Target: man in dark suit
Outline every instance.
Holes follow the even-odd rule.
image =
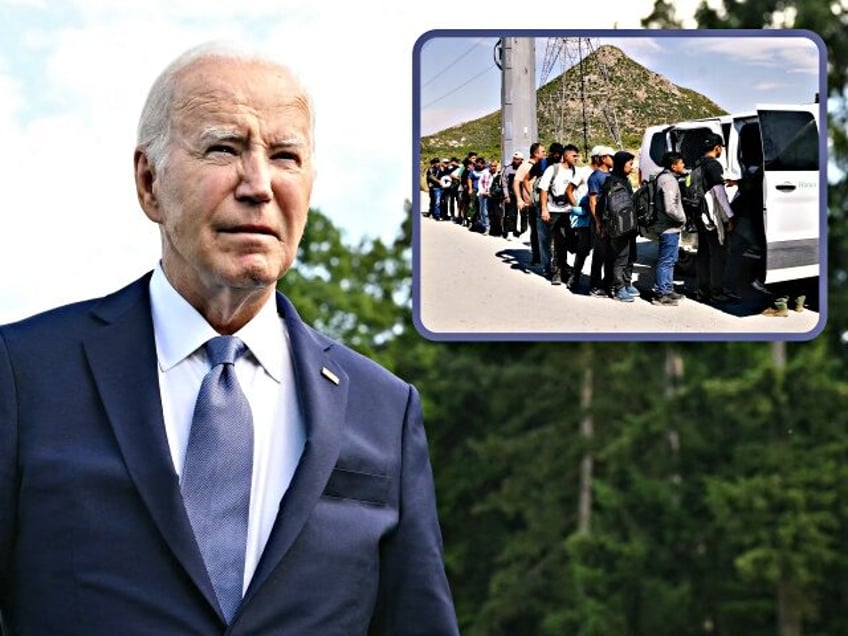
[[[139,201],[146,215],[160,227],[163,256],[153,273],[104,298],[67,306],[0,328],[0,611],[5,635],[247,634],[255,635],[458,634],[444,568],[433,486],[418,396],[415,389],[367,359],[308,328],[275,284],[292,264],[305,225],[313,178],[313,112],[309,97],[290,71],[272,61],[219,47],[201,47],[179,57],[154,83],[140,120],[134,170]],[[232,356],[217,362],[214,342],[225,343]]]

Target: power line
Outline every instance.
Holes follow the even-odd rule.
[[[471,47],[451,62],[444,68],[429,80],[420,86],[424,88],[450,69],[456,64],[463,58],[475,49],[478,45],[484,41],[484,38],[480,38],[475,42],[471,45]]]
[[[421,107],[423,108],[427,108],[453,94],[470,83],[491,70],[496,67],[493,61],[491,64],[480,72],[440,97],[433,100]]]

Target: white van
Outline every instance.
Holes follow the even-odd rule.
[[[660,162],[664,152],[671,150],[681,153],[689,169],[702,154],[703,142],[707,134],[720,134],[725,141],[725,149],[718,161],[723,165],[725,179],[738,179],[753,165],[759,166],[763,172],[763,224],[766,241],[766,284],[819,276],[820,186],[818,104],[804,105],[758,105],[755,111],[651,127],[644,133],[639,160],[639,182],[661,172]],[[691,259],[694,248],[692,237],[684,237],[681,258]],[[735,195],[735,187],[727,187],[729,200]]]

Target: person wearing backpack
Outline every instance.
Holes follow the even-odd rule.
[[[516,177],[516,173],[524,160],[523,152],[517,151],[513,154],[511,163],[503,168],[502,174],[502,178],[504,186],[504,217],[502,225],[502,234],[503,238],[508,238],[511,231],[515,237],[519,236],[517,225],[518,210],[514,188]]]
[[[427,171],[426,178],[429,194],[429,209],[426,215],[436,220],[440,220],[441,198],[442,190],[441,186],[440,175],[441,170],[439,158],[433,158],[430,162],[430,167]]]
[[[694,207],[694,217],[698,238],[698,250],[696,258],[697,290],[696,297],[700,302],[711,303],[721,303],[739,299],[735,294],[728,295],[724,285],[727,248],[725,238],[727,232],[732,231],[734,213],[730,206],[724,184],[723,170],[718,158],[722,155],[723,139],[718,134],[710,133],[704,140],[704,155],[696,163],[689,177],[688,198]]]
[[[550,269],[550,280],[552,285],[562,285],[563,275],[567,278],[570,272],[567,260],[566,239],[569,226],[569,216],[571,204],[566,193],[567,185],[574,174],[574,166],[569,162],[570,154],[566,151],[561,154],[561,161],[548,166],[539,181],[540,213],[540,238],[544,243],[542,248],[547,259],[542,265]]]
[[[652,290],[655,295],[651,303],[662,306],[676,306],[684,296],[674,291],[673,282],[674,267],[677,261],[681,231],[686,221],[678,179],[685,171],[683,156],[676,152],[671,151],[664,154],[661,161],[664,170],[656,177],[656,193],[654,203],[656,214],[656,223],[651,228],[651,232],[657,236],[658,246],[658,253],[655,271],[655,283]]]
[[[492,160],[489,165],[489,170],[490,176],[487,197],[487,208],[489,216],[489,235],[501,237],[503,233],[502,227],[503,219],[503,205],[505,194],[504,185],[500,168],[500,163],[496,160]]]
[[[593,253],[590,271],[590,290],[589,295],[596,298],[608,298],[611,279],[611,271],[607,265],[608,238],[604,233],[601,218],[601,197],[604,184],[613,165],[614,150],[607,146],[594,146],[590,153],[591,160],[596,167],[594,171],[587,180],[587,208],[592,218],[593,242]]]
[[[633,302],[639,294],[638,290],[631,284],[633,267],[635,260],[637,228],[632,200],[633,190],[629,177],[632,170],[634,155],[626,151],[618,151],[613,157],[613,169],[604,183],[602,193],[602,211],[601,216],[603,233],[607,238],[607,260],[612,267],[611,290],[613,298],[621,302]]]
[[[547,167],[562,161],[563,147],[559,142],[552,142],[549,147],[547,156],[534,162],[525,179],[527,191],[529,191],[531,201],[528,218],[530,233],[531,265],[542,265],[544,270],[549,267],[550,259],[549,246],[547,244],[550,238],[543,234],[547,231],[547,225],[541,221],[540,181]]]
[[[579,151],[575,146],[574,156],[574,175],[566,188],[566,193],[572,205],[569,221],[573,250],[575,254],[574,263],[571,274],[566,283],[566,287],[573,293],[577,293],[585,261],[592,250],[593,242],[593,220],[589,209],[588,196],[588,182],[590,177],[601,164],[600,158],[595,156],[590,158],[591,166],[577,165],[580,157]]]

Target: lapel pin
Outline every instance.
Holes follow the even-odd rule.
[[[339,385],[340,381],[338,377],[331,371],[325,367],[322,367],[321,374],[336,385]]]

